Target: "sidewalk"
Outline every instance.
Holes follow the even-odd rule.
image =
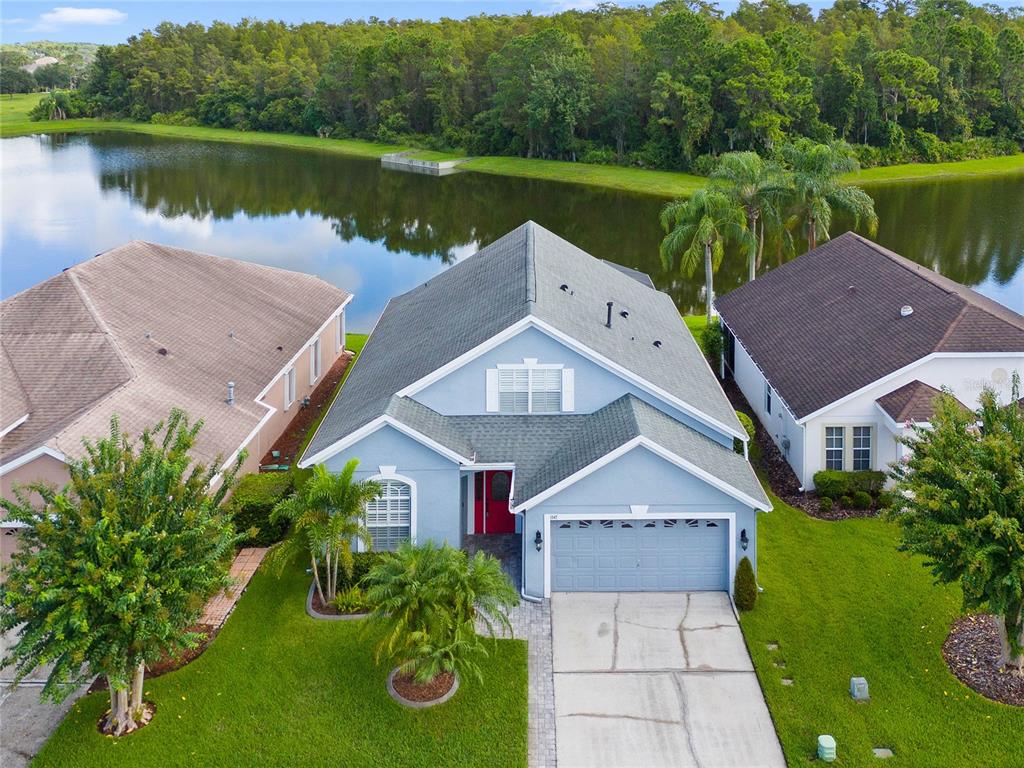
[[[199,623],[209,625],[216,629],[221,627],[229,615],[268,551],[266,547],[242,548],[237,555],[228,573],[235,583],[235,586],[211,598],[207,604],[203,615]]]

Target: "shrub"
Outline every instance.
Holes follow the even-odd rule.
[[[850,495],[844,495],[839,498],[839,503],[841,507],[849,509],[853,507],[853,501]]]
[[[707,326],[702,330],[700,339],[702,349],[704,354],[711,364],[713,370],[717,370],[723,347],[723,338],[720,325],[713,324]]]
[[[736,606],[741,610],[748,611],[753,610],[756,604],[757,596],[757,584],[752,564],[748,557],[743,557],[738,565],[734,585],[734,598]]]
[[[813,479],[816,490],[821,497],[827,497],[834,500],[847,493],[849,488],[847,473],[834,470],[823,470],[814,474]]]
[[[292,476],[288,473],[264,473],[247,475],[241,479],[228,504],[236,530],[239,534],[256,528],[256,533],[241,542],[241,546],[267,546],[283,539],[288,527],[288,520],[282,520],[272,523],[270,517],[275,505],[285,498],[292,490]]]
[[[872,502],[872,498],[870,494],[865,491],[859,490],[853,493],[852,498],[853,507],[857,509],[870,509]]]
[[[884,485],[885,473],[877,471],[866,471],[846,472],[834,470],[823,470],[814,474],[814,483],[819,496],[835,499],[845,495],[852,495],[859,491],[864,492],[873,497],[878,495]]]
[[[369,604],[362,589],[356,586],[352,586],[338,592],[333,602],[334,607],[342,614],[356,614],[366,612],[369,608]]]
[[[833,506],[834,502],[831,498],[823,496],[819,500],[819,508],[822,513],[828,513],[832,511]]]
[[[367,551],[353,553],[353,576],[350,582],[344,575],[339,574],[339,588],[349,588],[359,585],[362,580],[371,569],[386,558],[390,556],[389,552]]]
[[[748,436],[752,442],[755,435],[755,426],[751,418],[745,413],[740,411],[736,411],[736,415]],[[734,448],[735,452],[742,454],[743,450],[742,441],[738,439],[734,439]]]

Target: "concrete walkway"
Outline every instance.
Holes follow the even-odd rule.
[[[785,768],[783,754],[732,607],[726,593],[578,593],[553,595],[551,599],[557,759],[560,767],[616,768],[664,766],[706,768]]]

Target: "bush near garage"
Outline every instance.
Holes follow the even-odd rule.
[[[736,606],[742,611],[749,611],[754,609],[757,599],[757,583],[752,564],[748,557],[743,557],[738,565],[734,585],[734,598]]]

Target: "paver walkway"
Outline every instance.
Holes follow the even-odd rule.
[[[210,625],[216,629],[222,626],[231,612],[268,551],[265,547],[242,548],[235,558],[230,569],[229,574],[235,583],[233,587],[211,598],[207,604],[203,615],[199,623]]]

